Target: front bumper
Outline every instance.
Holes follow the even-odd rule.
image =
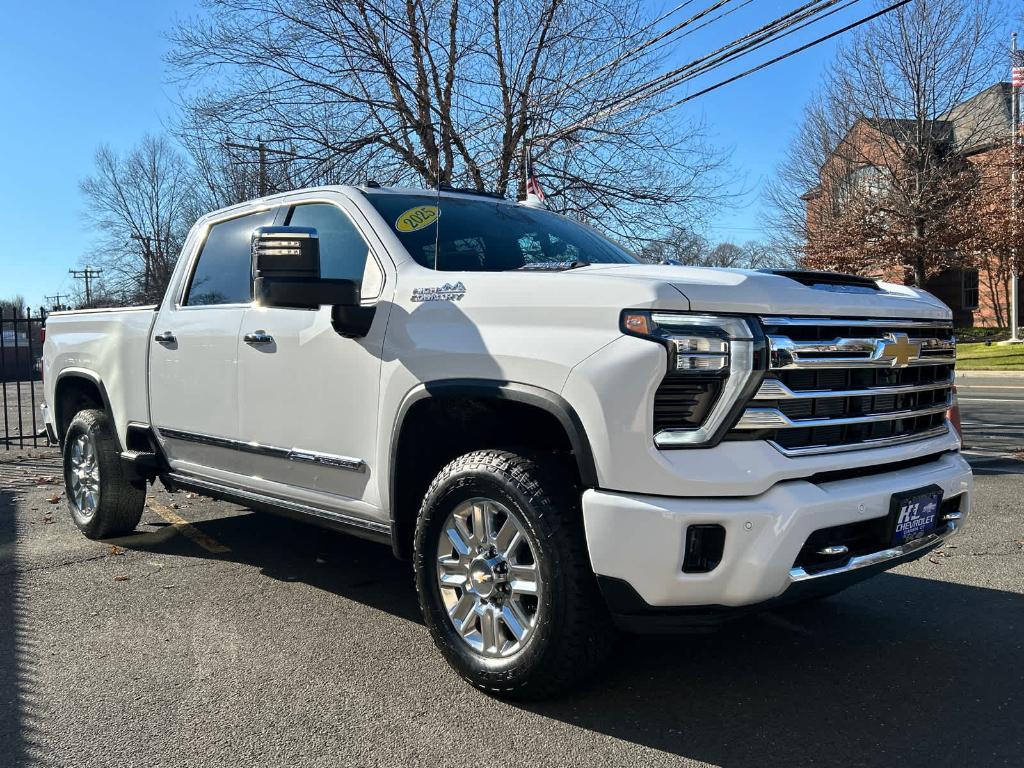
[[[970,512],[972,489],[971,469],[959,453],[949,452],[924,465],[820,484],[798,479],[780,483],[756,497],[672,498],[587,490],[583,496],[583,514],[591,563],[614,613],[657,614],[669,609],[678,614],[726,612],[810,593],[835,591],[848,583],[923,555],[955,532]],[[935,484],[943,490],[943,499],[960,496],[959,519],[940,521],[938,534],[898,549],[883,549],[854,558],[834,569],[809,573],[794,565],[808,537],[817,530],[888,516],[892,494]],[[686,529],[691,524],[723,525],[726,535],[721,562],[708,573],[683,573],[682,568]]]

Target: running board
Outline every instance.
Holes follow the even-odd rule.
[[[178,473],[171,473],[163,477],[175,488],[187,490],[247,507],[305,521],[382,543],[391,543],[391,528],[388,524],[373,520],[367,520],[324,508],[275,497],[252,490],[235,487],[206,479]]]
[[[156,453],[133,450],[126,450],[119,453],[123,464],[127,466],[140,478],[147,480],[151,480],[156,478],[160,472],[161,466],[160,458]]]

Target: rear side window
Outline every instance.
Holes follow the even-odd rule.
[[[254,228],[272,225],[276,213],[272,210],[244,216],[219,223],[212,226],[200,253],[184,303],[190,306],[247,303],[252,300],[251,237]]]
[[[309,203],[294,207],[287,222],[289,226],[311,227],[317,229],[320,246],[320,274],[325,278],[354,280],[357,284],[362,284],[368,253],[368,246],[346,214],[335,205],[324,203]]]

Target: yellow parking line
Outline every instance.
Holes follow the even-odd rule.
[[[222,554],[231,552],[230,548],[223,545],[210,536],[194,527],[183,518],[167,507],[153,501],[148,501],[147,506],[169,523],[178,531],[203,548],[213,554]]]

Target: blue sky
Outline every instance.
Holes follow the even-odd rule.
[[[73,285],[67,269],[80,266],[94,239],[84,218],[78,181],[91,172],[93,152],[100,143],[123,149],[136,143],[146,132],[159,133],[174,114],[177,90],[164,67],[165,34],[176,18],[186,18],[203,12],[193,0],[163,0],[159,2],[61,2],[14,3],[5,9],[6,37],[0,49],[0,68],[4,82],[4,108],[0,122],[0,146],[4,147],[0,176],[0,297],[21,293],[32,307],[59,291],[66,294]],[[678,111],[679,118],[703,118],[711,142],[728,152],[738,191],[749,191],[738,207],[722,211],[710,222],[709,237],[742,241],[759,236],[758,191],[783,154],[798,121],[802,107],[835,48],[832,41],[690,103]],[[745,33],[796,4],[756,0],[705,31],[691,36],[671,54],[676,61],[687,61]],[[815,27],[748,58],[735,71],[843,24],[865,13],[870,4],[865,1]]]

